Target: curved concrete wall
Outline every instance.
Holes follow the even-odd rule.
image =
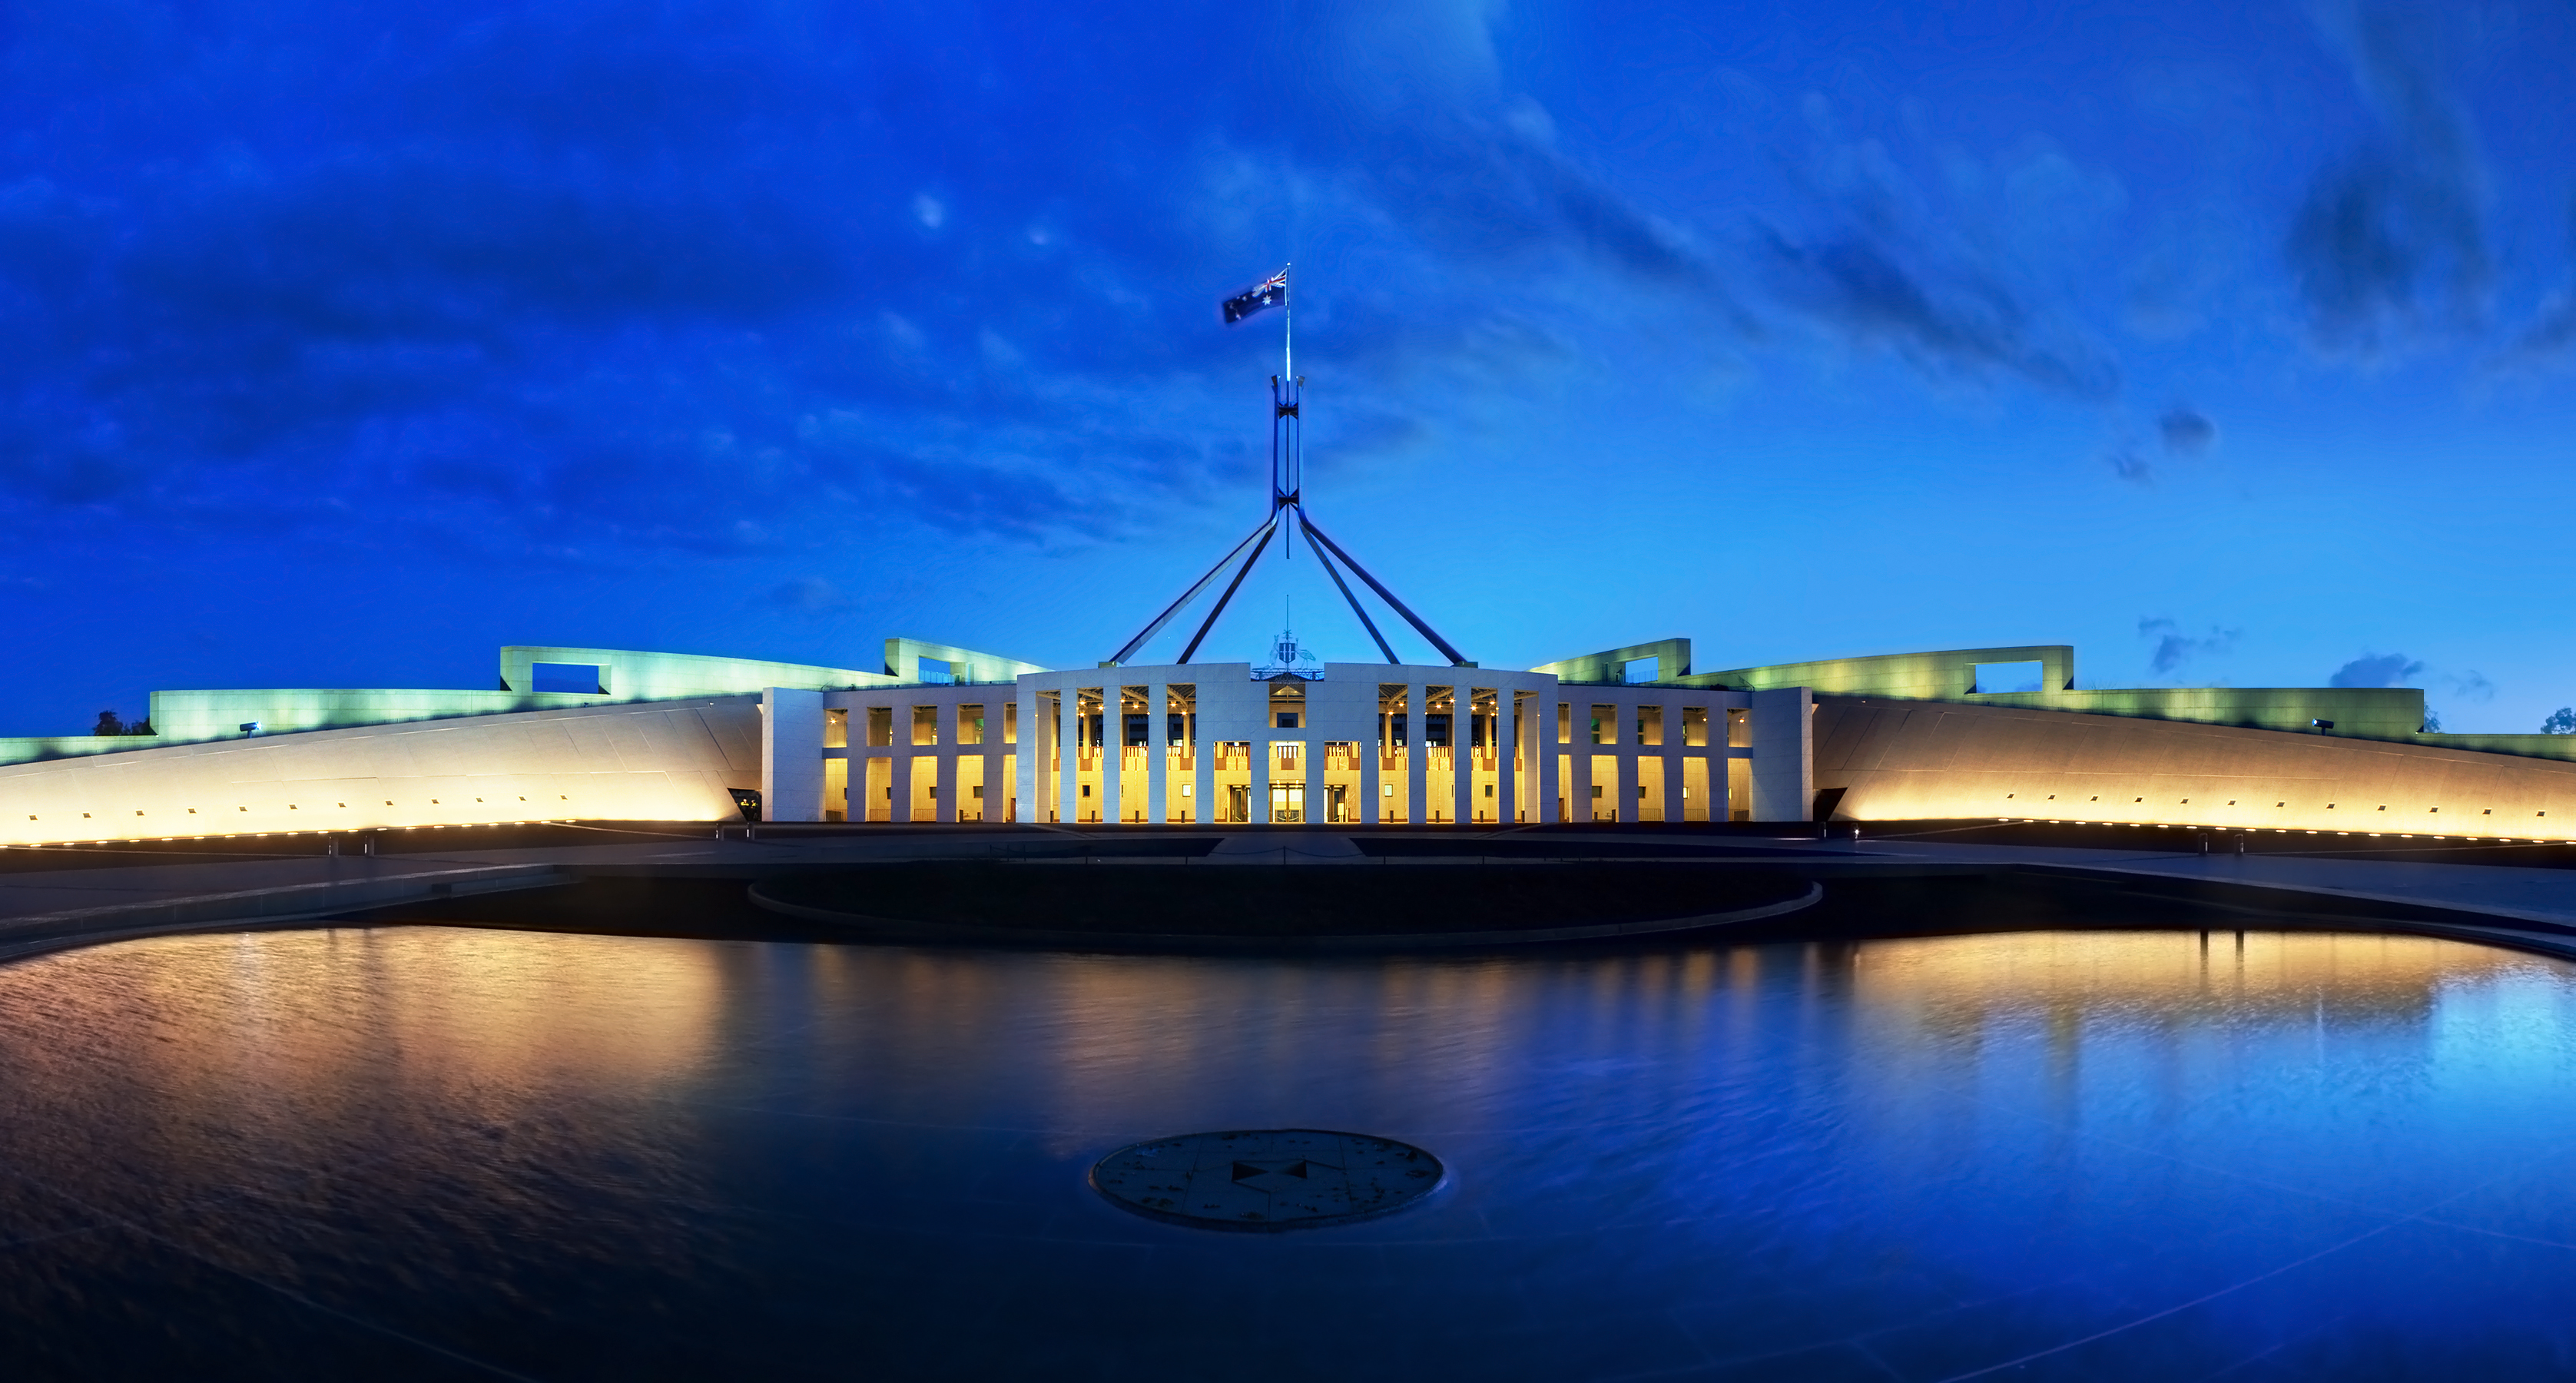
[[[1819,793],[1842,789],[1834,819],[2026,818],[2387,834],[2576,840],[2576,764],[2369,740],[2070,712],[1820,696],[1816,701],[1814,778]]]
[[[243,739],[0,767],[0,844],[577,819],[715,821],[737,817],[731,788],[757,788],[761,769],[760,710],[756,697],[723,697],[506,714]]]

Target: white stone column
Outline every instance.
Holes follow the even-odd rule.
[[[1215,822],[1215,810],[1212,802],[1213,780],[1213,745],[1209,738],[1208,727],[1216,721],[1210,715],[1212,686],[1203,679],[1196,683],[1191,720],[1184,725],[1190,737],[1190,755],[1193,762],[1191,823],[1203,826]]]
[[[1663,819],[1668,824],[1684,822],[1686,810],[1683,794],[1686,778],[1683,751],[1685,736],[1680,705],[1667,700],[1660,709],[1663,721],[1662,770]]]
[[[1453,689],[1451,720],[1452,797],[1450,815],[1453,823],[1473,825],[1478,801],[1475,795],[1474,688],[1462,682]]]
[[[1099,789],[1098,816],[1102,825],[1123,822],[1122,798],[1124,753],[1124,716],[1122,688],[1114,679],[1102,687],[1101,744],[1098,751],[1100,784]],[[1104,669],[1113,674],[1118,669]]]
[[[1358,748],[1361,758],[1360,794],[1362,798],[1356,818],[1361,824],[1378,825],[1384,821],[1381,765],[1384,746],[1381,735],[1381,715],[1376,683],[1372,682],[1368,686],[1364,728]]]
[[[1427,720],[1427,683],[1413,681],[1408,684],[1406,694],[1406,781],[1403,791],[1406,821],[1410,824],[1423,824],[1428,814],[1426,778],[1428,753],[1424,733]]]
[[[1752,820],[1802,822],[1810,818],[1813,802],[1812,734],[1812,698],[1809,688],[1797,687],[1751,693]]]
[[[1017,742],[1012,747],[1014,795],[1018,805],[1013,819],[1022,825],[1042,820],[1038,786],[1048,740],[1041,730],[1038,712],[1040,703],[1034,683],[1024,677],[1018,680],[1016,688]]]
[[[1272,760],[1271,737],[1276,733],[1265,683],[1253,683],[1253,689],[1259,693],[1259,705],[1250,746],[1250,781],[1248,793],[1247,815],[1249,822],[1267,824],[1270,820],[1269,790]]]
[[[1083,816],[1078,779],[1080,729],[1078,688],[1070,683],[1059,689],[1055,733],[1058,764],[1057,819],[1062,824],[1077,824]]]
[[[1533,771],[1538,788],[1534,819],[1544,824],[1560,824],[1564,816],[1559,809],[1559,798],[1567,791],[1559,773],[1559,758],[1566,750],[1557,743],[1557,707],[1562,697],[1562,688],[1553,676],[1546,676],[1540,681],[1532,719]]]
[[[897,706],[898,715],[890,753],[891,759],[889,817],[891,823],[913,822],[912,770],[918,748],[910,743],[909,706]]]
[[[1167,681],[1157,680],[1147,684],[1147,702],[1149,709],[1148,779],[1146,817],[1148,824],[1159,824],[1168,820],[1167,791],[1167,775],[1169,751],[1169,689]]]
[[[824,775],[822,753],[824,714],[821,691],[773,688],[764,691],[762,699],[762,817],[765,822],[820,822]]]

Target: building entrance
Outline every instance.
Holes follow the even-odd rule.
[[[1275,823],[1300,823],[1304,822],[1305,789],[1302,782],[1275,783],[1270,787],[1271,803],[1270,820]]]
[[[1331,824],[1347,824],[1353,821],[1349,805],[1349,788],[1344,785],[1332,785],[1326,788],[1327,822]]]

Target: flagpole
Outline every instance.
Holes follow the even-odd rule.
[[[1283,380],[1292,397],[1302,398],[1293,371],[1293,261],[1282,265],[1283,342]],[[1291,431],[1288,440],[1287,474],[1292,493],[1301,493],[1301,478],[1296,476],[1295,450],[1302,428],[1302,418],[1298,428]],[[1282,561],[1293,560],[1294,525],[1283,536]]]

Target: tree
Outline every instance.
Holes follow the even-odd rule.
[[[96,736],[118,736],[126,733],[126,728],[114,710],[103,710],[92,733]]]
[[[2437,712],[2427,707],[2421,728],[2421,733],[2430,734],[2442,733],[2442,726]]]
[[[2576,707],[2562,707],[2550,715],[2541,725],[2541,732],[2548,734],[2576,734]]]

